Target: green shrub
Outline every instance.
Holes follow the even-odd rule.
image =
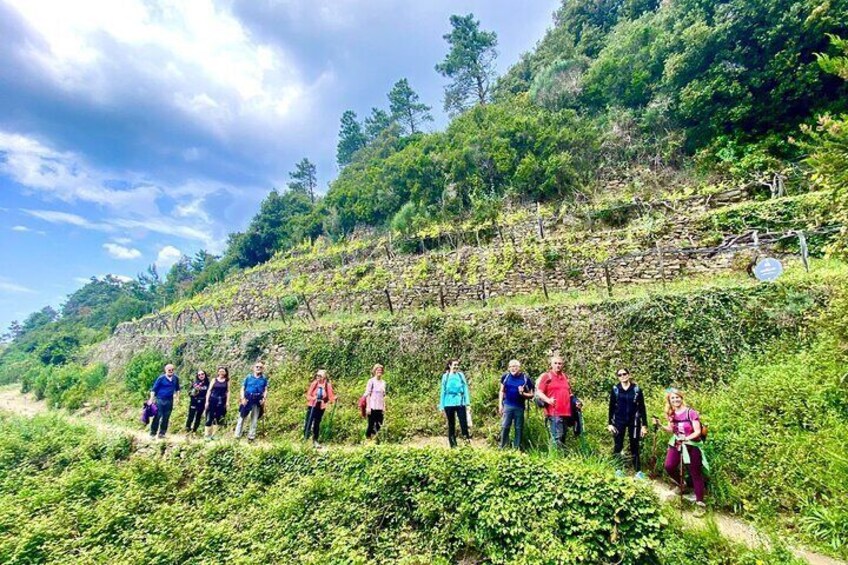
[[[556,460],[476,450],[417,449],[390,447],[324,453],[306,452],[285,445],[259,451],[233,445],[176,448],[160,458],[138,453],[125,462],[115,443],[51,417],[28,421],[0,419],[0,516],[0,560],[6,563],[88,561],[115,562],[267,562],[282,563],[373,562],[448,563],[467,559],[497,563],[638,563],[654,557],[666,524],[649,489],[628,480],[615,478],[609,468],[577,460]]]
[[[133,356],[124,369],[124,381],[128,390],[141,396],[146,397],[156,378],[163,372],[163,368],[167,361],[163,355],[159,352],[154,350],[145,350]]]

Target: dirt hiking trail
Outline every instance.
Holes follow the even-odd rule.
[[[182,444],[203,439],[192,439],[181,433],[174,433],[161,440],[153,439],[145,431],[103,421],[95,413],[81,414],[70,414],[65,411],[55,411],[72,422],[85,424],[95,428],[98,432],[111,435],[116,434],[131,435],[139,446],[159,444],[170,445]],[[751,548],[767,547],[769,543],[767,537],[762,535],[751,525],[735,517],[719,512],[710,512],[709,516],[714,520],[717,527],[723,537]],[[31,395],[21,393],[17,385],[0,388],[0,411],[30,418],[50,411],[45,402],[37,400]],[[795,547],[789,547],[793,554],[813,565],[848,565],[847,562],[804,549]],[[660,501],[666,504],[679,505],[679,497],[670,486],[659,481],[650,481],[653,488]],[[444,437],[427,437],[414,439],[404,445],[416,447],[447,447]],[[694,527],[701,527],[704,523],[704,518],[684,506],[681,511],[684,522]],[[486,444],[481,440],[475,440],[470,443],[473,448],[486,449]],[[269,446],[273,443],[258,439],[254,444],[258,446]],[[356,446],[332,446],[331,449],[356,449]]]

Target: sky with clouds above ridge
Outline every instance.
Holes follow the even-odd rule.
[[[246,0],[234,2],[137,0],[59,2],[44,0],[0,0],[0,147],[0,329],[47,304],[55,306],[90,277],[110,273],[132,277],[154,263],[165,271],[183,253],[191,255],[201,249],[221,253],[228,233],[243,230],[271,187],[283,188],[295,163],[305,156],[317,164],[322,191],[336,175],[335,156],[339,119],[345,109],[354,109],[362,119],[374,106],[387,108],[386,92],[403,76],[433,109],[436,129],[448,123],[440,107],[444,80],[432,68],[445,56],[449,15],[473,12],[485,29],[498,32],[501,73],[542,37],[559,2],[555,0],[500,0],[404,2],[393,0]]]

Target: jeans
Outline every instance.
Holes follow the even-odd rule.
[[[250,411],[247,416],[250,420],[250,425],[248,433],[248,439],[251,440],[255,439],[257,429],[259,414],[261,408],[258,403],[252,406]],[[240,412],[235,431],[235,437],[239,439],[242,435],[244,419]]]
[[[173,409],[173,398],[165,399],[156,397],[157,413],[151,424],[150,433],[151,437],[156,436],[158,431],[159,437],[164,437],[167,432],[169,424],[169,420]]]
[[[201,402],[197,402],[191,401],[189,407],[186,425],[186,431],[196,432],[200,424],[205,408],[205,399]]]
[[[381,428],[383,423],[384,413],[382,410],[373,410],[373,408],[368,416],[368,425],[366,433],[366,437],[369,439],[375,435],[379,432]]]
[[[509,442],[510,427],[514,426],[513,448],[520,448],[522,436],[524,420],[524,408],[504,406],[504,410],[501,425],[500,447],[505,448]]]
[[[703,473],[702,461],[700,448],[690,445],[686,445],[690,460],[689,469],[689,473],[692,479],[696,500],[702,502],[704,498],[705,483]],[[682,477],[681,474],[681,453],[676,447],[669,447],[664,467],[666,471],[681,488],[685,488],[685,481],[681,482]]]
[[[564,448],[565,444],[564,442],[565,438],[566,422],[567,417],[563,416],[546,416],[546,427],[548,428],[553,446],[557,448]]]
[[[319,438],[320,428],[320,424],[324,414],[325,410],[324,408],[319,408],[317,404],[313,407],[307,407],[306,424],[304,430],[304,439],[308,438],[311,431],[313,441],[317,442]]]
[[[449,444],[452,448],[457,446],[456,435],[456,420],[458,416],[462,436],[469,441],[470,438],[467,421],[467,407],[463,405],[459,406],[455,406],[445,407],[445,414],[447,419],[448,429],[448,436]]]
[[[629,439],[629,448],[634,470],[638,473],[641,469],[640,460],[640,447],[641,441],[640,434],[641,430],[636,428],[633,424],[628,425],[616,423],[614,425],[618,431],[614,436],[614,446],[613,455],[621,457],[623,449],[625,436]]]

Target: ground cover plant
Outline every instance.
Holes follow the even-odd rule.
[[[101,436],[85,426],[73,425],[53,415],[24,419],[0,416],[0,558],[5,563],[129,562],[178,563],[234,562],[364,563],[399,562],[412,564],[464,562],[471,563],[677,563],[681,557],[701,563],[790,563],[785,552],[752,551],[730,545],[709,532],[687,529],[662,512],[647,486],[615,476],[608,466],[581,459],[557,459],[469,449],[454,450],[383,447],[318,453],[283,444],[261,449],[232,444],[137,450],[129,436]]]

